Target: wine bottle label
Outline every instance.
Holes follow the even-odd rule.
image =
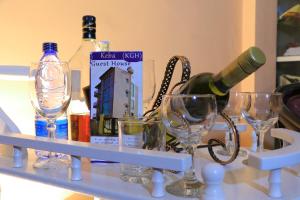
[[[226,87],[221,81],[217,81],[215,82],[211,81],[209,82],[209,86],[210,90],[214,93],[213,94],[220,96],[225,96],[227,91],[228,91],[228,87]]]
[[[62,119],[60,120],[56,120],[55,125],[56,123],[56,135],[55,137],[59,139],[68,139],[68,120],[66,119]],[[43,137],[48,137],[47,125],[47,121],[40,119],[36,120],[35,121],[35,130],[36,136]]]

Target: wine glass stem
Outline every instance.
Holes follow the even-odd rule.
[[[228,129],[225,133],[225,145],[226,149],[230,155],[232,155],[234,150],[233,147],[232,137],[232,133],[230,128],[228,128]]]
[[[47,126],[48,136],[50,139],[54,139],[55,137],[56,128],[55,119],[47,119]],[[49,152],[49,158],[51,158],[55,157],[55,153],[53,152]]]
[[[264,132],[259,130],[257,132],[258,139],[257,142],[257,152],[263,152],[264,148]]]
[[[192,165],[190,169],[186,171],[184,175],[184,179],[188,181],[195,181],[197,179],[195,174],[195,170],[194,155],[195,147],[191,145],[189,145],[186,147],[186,151],[191,155],[192,159]]]
[[[48,137],[52,139],[55,138],[55,134],[56,128],[55,120],[53,119],[48,119],[47,121],[47,125]]]

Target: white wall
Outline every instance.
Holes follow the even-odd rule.
[[[97,39],[110,39],[112,49],[120,50],[131,49],[142,49],[145,53],[145,58],[154,58],[157,62],[157,79],[161,80],[163,70],[169,58],[174,55],[179,54],[187,56],[190,60],[193,68],[193,73],[208,71],[216,72],[241,52],[241,0],[186,0],[153,0],[149,1],[143,0],[74,0],[70,1],[54,0],[49,1],[43,0],[0,0],[0,22],[1,26],[0,49],[0,64],[28,65],[33,61],[38,60],[41,54],[41,43],[50,40],[58,42],[60,54],[63,60],[68,60],[80,44],[81,36],[81,17],[86,14],[94,14],[97,18]]]
[[[242,30],[242,49],[244,50],[251,46],[258,46],[265,52],[267,60],[265,65],[262,67],[254,74],[249,77],[241,83],[239,89],[243,91],[273,91],[275,88],[276,60],[276,42],[277,20],[277,0],[243,0],[243,12],[242,19],[243,17]]]

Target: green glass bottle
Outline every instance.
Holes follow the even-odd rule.
[[[240,82],[258,69],[266,62],[266,58],[264,53],[259,48],[255,47],[251,47],[240,55],[224,69],[215,75],[211,73],[201,73],[193,76],[179,89],[178,93],[185,94],[214,94],[217,100],[218,110],[219,112],[223,110],[228,102],[229,96],[229,90],[234,86]]]

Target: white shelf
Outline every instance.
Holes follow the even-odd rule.
[[[277,62],[293,62],[300,61],[300,56],[278,56],[277,58]]]
[[[157,199],[172,200],[186,200],[186,198],[176,197],[167,193],[163,198],[153,198],[150,193],[151,189],[151,184],[147,185],[143,185],[124,182],[119,178],[120,164],[116,163],[112,164],[91,164],[87,159],[83,159],[82,164],[82,180],[78,181],[71,181],[70,176],[70,169],[58,166],[58,169],[36,169],[32,167],[35,160],[34,152],[30,149],[28,159],[23,159],[23,166],[20,168],[14,168],[14,159],[10,156],[0,156],[0,173],[14,176],[51,185],[64,188],[98,197],[102,197],[111,199],[134,200],[153,200]],[[225,179],[223,183],[224,199],[242,199],[246,200],[259,199],[270,199],[266,193],[268,189],[268,177],[269,171],[261,171],[254,168],[265,169],[272,169],[272,167],[282,167],[291,164],[298,164],[300,161],[298,158],[300,154],[300,136],[295,132],[287,132],[282,129],[277,129],[274,134],[293,144],[281,150],[257,154],[250,154],[250,159],[248,163],[255,168],[250,167],[243,164],[245,157],[240,157],[230,164],[225,166]],[[95,145],[84,143],[36,138],[36,137],[17,134],[10,136],[0,134],[0,139],[1,143],[21,145],[28,147],[43,147],[44,150],[51,150],[58,149],[62,152],[80,155],[88,154],[99,159],[102,151],[104,157],[108,158],[109,154],[114,155],[114,159],[118,159],[130,163],[139,164],[131,160],[149,157],[148,164],[158,167],[165,167],[171,169],[184,169],[191,164],[182,164],[182,161],[187,161],[191,158],[184,154],[176,154],[175,158],[172,153],[160,152],[150,153],[146,151],[133,152],[128,149],[120,150],[111,146]],[[296,176],[296,172],[289,169],[282,169],[282,187],[283,199],[300,199],[300,177]],[[201,172],[201,168],[212,160],[208,154],[206,148],[196,153],[196,174],[202,182]],[[165,185],[175,180],[179,175],[169,173],[165,178]],[[289,162],[285,161],[278,166],[278,157],[289,158]],[[174,163],[171,168],[169,161]],[[32,188],[30,192],[34,192],[35,188]],[[264,167],[267,162],[268,168]],[[157,162],[153,159],[155,155]],[[273,160],[273,163],[268,162]],[[144,162],[144,160],[138,162]]]
[[[33,153],[29,153],[29,161],[21,168],[13,168],[13,158],[5,158],[1,157],[0,162],[0,172],[9,175],[16,176],[22,178],[68,189],[79,192],[88,194],[99,197],[104,197],[112,199],[137,200],[152,200],[156,198],[151,197],[151,194],[142,185],[132,184],[127,183],[122,181],[118,176],[119,172],[119,164],[109,164],[101,166],[97,164],[90,164],[88,160],[83,161],[82,176],[82,181],[71,181],[69,175],[70,177],[69,169],[62,167],[58,167],[58,169],[46,169],[48,170],[38,169],[38,170],[32,167],[35,157],[34,159]],[[173,199],[171,198],[165,198],[168,199]]]
[[[33,152],[29,152],[29,161],[21,168],[12,168],[13,163],[13,159],[11,158],[0,156],[0,173],[1,173],[43,183],[72,190],[78,192],[84,193],[98,197],[101,197],[110,199],[133,200],[158,200],[162,199],[167,200],[187,200],[184,198],[176,197],[167,193],[163,198],[152,198],[148,188],[142,185],[123,182],[119,177],[119,164],[90,164],[87,159],[83,162],[82,175],[83,179],[80,181],[70,181],[69,176],[69,170],[60,167],[59,170],[37,170],[32,167],[35,157],[33,156]],[[225,195],[225,199],[237,199],[250,200],[257,199],[272,200],[266,195],[268,176],[268,171],[259,171],[253,168],[245,166],[242,162],[245,158],[239,158],[232,164],[225,166],[226,173],[223,188]],[[300,199],[300,178],[295,176],[291,170],[283,170],[282,175],[282,189],[285,199]],[[200,168],[208,162],[212,162],[207,153],[204,151],[196,153],[196,173],[201,181]],[[170,174],[167,178],[167,184],[174,180],[176,176]],[[34,192],[35,188],[32,188],[32,191],[27,192]]]
[[[22,134],[4,134],[0,134],[0,143],[10,145],[21,147],[36,149],[55,152],[63,153],[69,155],[81,157],[90,158],[101,160],[107,160],[115,162],[120,162],[130,164],[137,164],[150,167],[161,169],[166,169],[178,171],[183,171],[187,170],[191,165],[192,161],[190,155],[186,154],[180,154],[168,152],[144,150],[145,149],[137,149],[125,147],[120,147],[116,145],[95,144],[80,142],[57,139],[53,139]]]

